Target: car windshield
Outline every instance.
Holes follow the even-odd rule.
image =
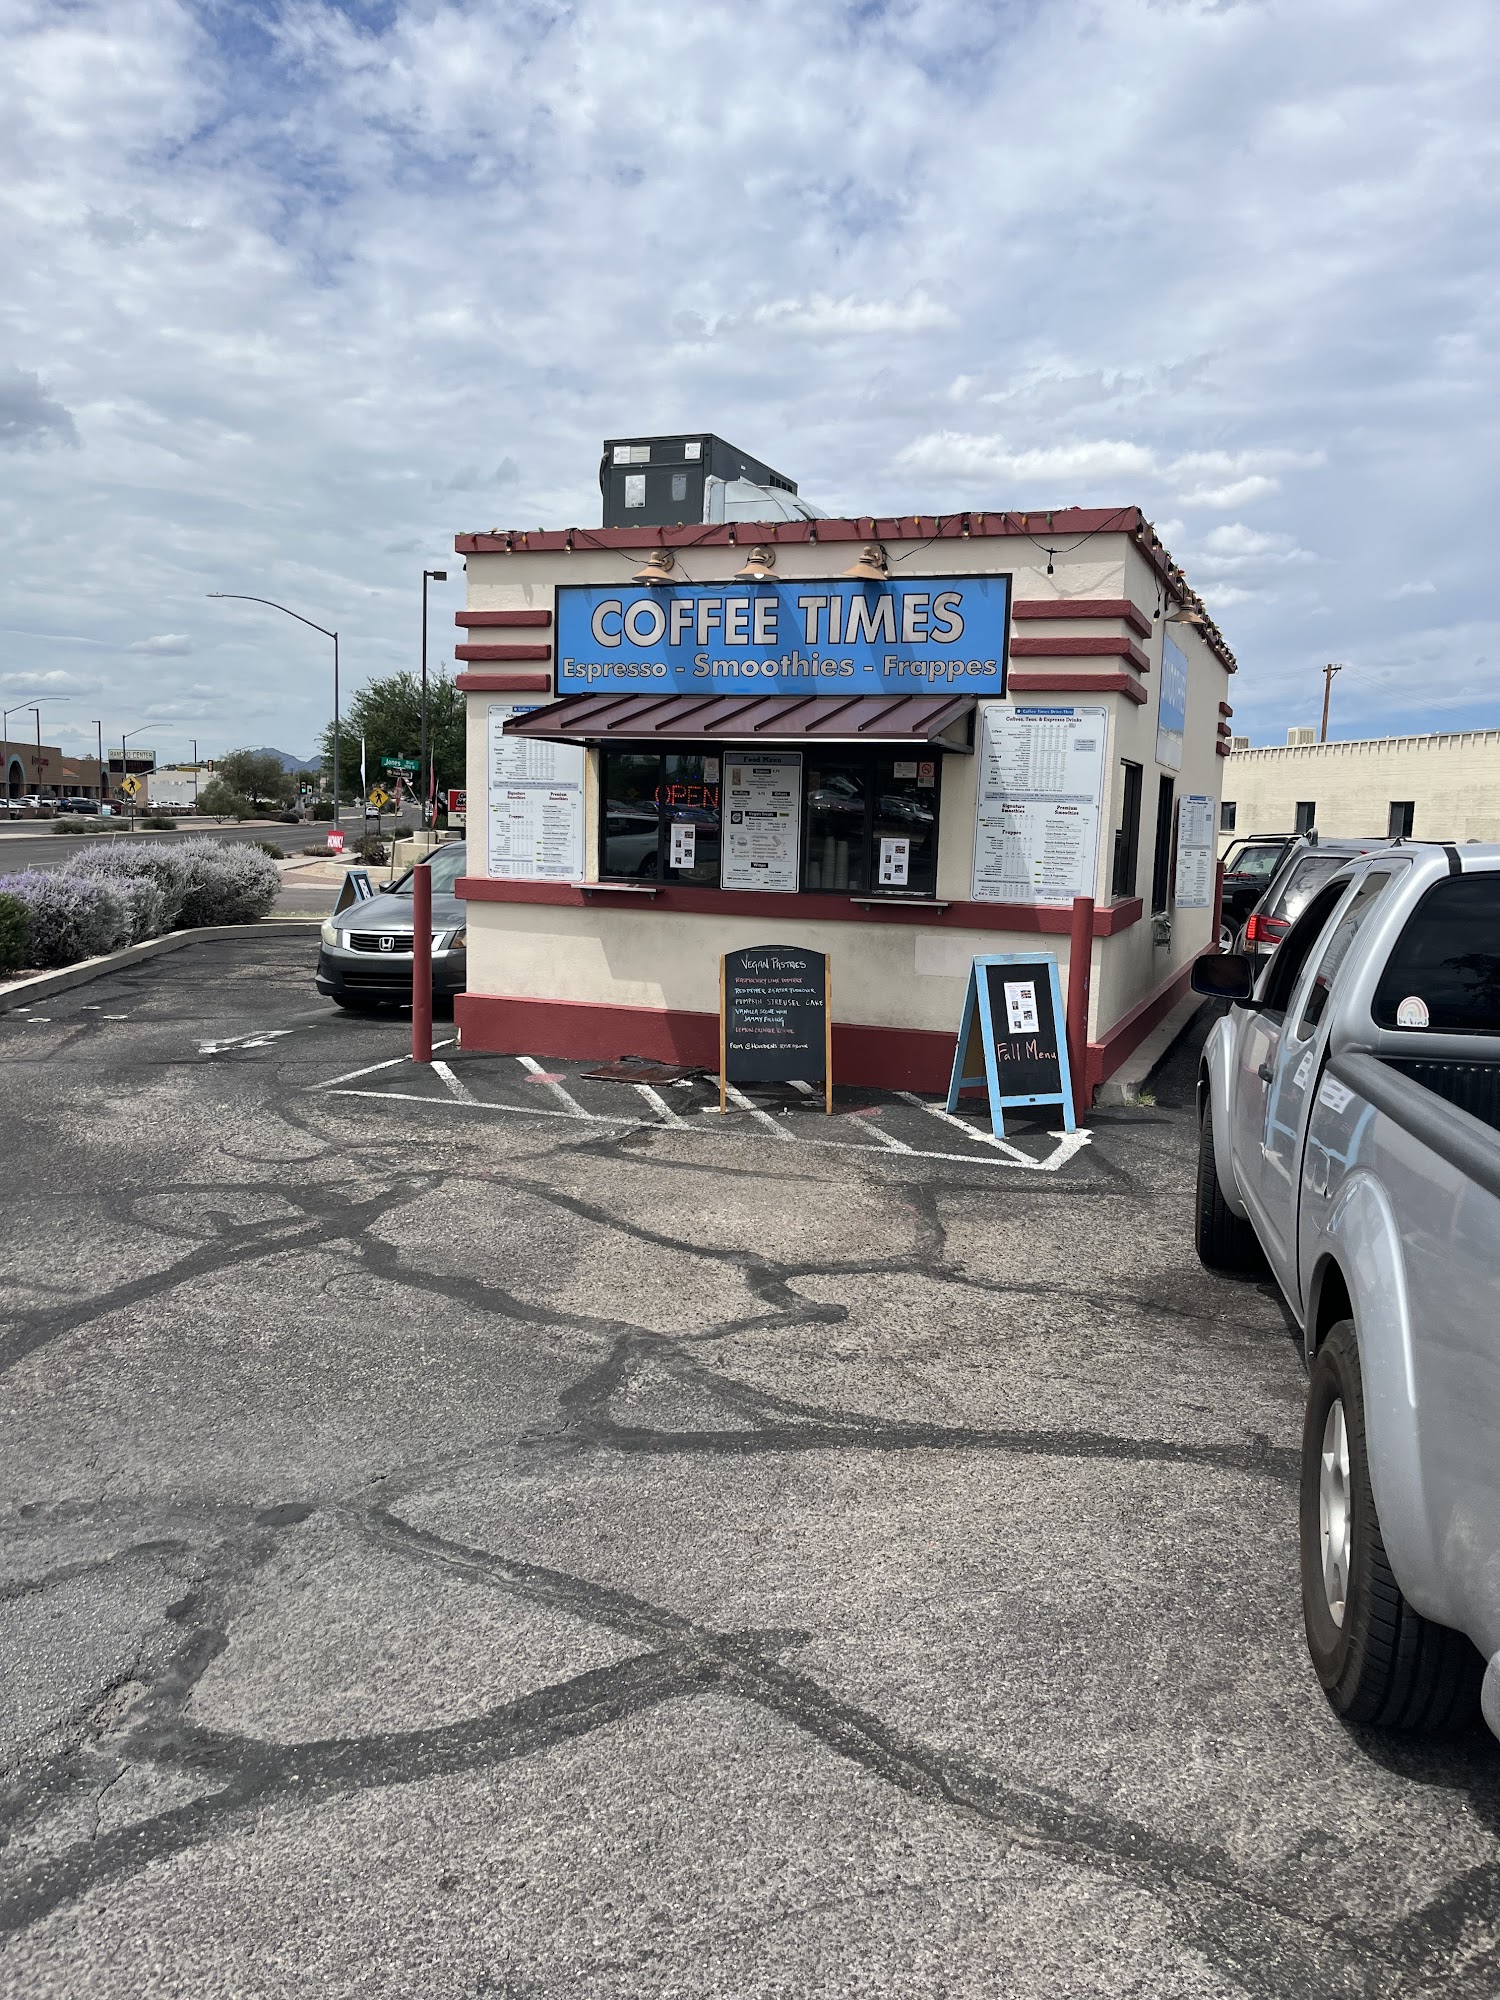
[[[1380,1026],[1490,1035],[1500,1031],[1500,871],[1449,878],[1430,890],[1410,918],[1382,974],[1374,1000],[1373,1015]]]
[[[429,863],[424,864],[431,871],[433,894],[452,894],[457,881],[464,873],[466,850],[463,843],[449,843],[438,848]],[[391,893],[409,895],[413,893],[413,870],[392,885]]]
[[[1230,853],[1226,861],[1226,876],[1233,876],[1269,882],[1287,843],[1279,842],[1256,844],[1247,843]]]
[[[1289,871],[1271,909],[1265,914],[1291,922],[1299,916],[1318,887],[1349,861],[1350,855],[1306,854]]]

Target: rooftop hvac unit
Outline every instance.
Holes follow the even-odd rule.
[[[1288,747],[1299,747],[1312,745],[1316,740],[1316,731],[1310,726],[1288,728],[1287,737]]]
[[[702,433],[605,440],[600,469],[604,527],[659,526],[730,520],[792,520],[816,517],[817,510],[798,500],[796,482],[712,433]]]
[[[1246,751],[1250,749],[1251,743],[1248,735],[1231,736],[1231,751]]]

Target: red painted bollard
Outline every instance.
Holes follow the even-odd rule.
[[[418,1063],[430,1063],[432,1059],[432,888],[430,868],[423,862],[414,868],[413,886],[412,1059]]]
[[[1075,1118],[1082,1122],[1089,1106],[1091,1096],[1086,1079],[1094,906],[1093,898],[1076,897],[1072,903],[1066,1007],[1067,1039]]]

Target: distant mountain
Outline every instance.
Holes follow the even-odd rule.
[[[321,759],[302,759],[278,749],[267,747],[261,747],[248,754],[273,757],[278,760],[285,772],[292,773],[318,773],[321,769]]]

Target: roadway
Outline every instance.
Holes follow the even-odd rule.
[[[285,825],[273,819],[237,823],[183,818],[173,832],[144,832],[132,837],[128,822],[122,820],[109,834],[71,831],[89,822],[70,817],[60,823],[71,828],[66,834],[51,830],[58,822],[24,822],[10,827],[0,826],[0,875],[32,868],[61,868],[81,848],[112,839],[134,837],[169,843],[207,836],[233,845],[265,841],[282,847],[288,855],[308,851],[325,852],[328,824],[319,822]],[[340,821],[348,841],[352,844],[363,833],[363,822],[355,811],[347,810]],[[387,817],[382,823],[382,833],[389,838],[393,822]]]

